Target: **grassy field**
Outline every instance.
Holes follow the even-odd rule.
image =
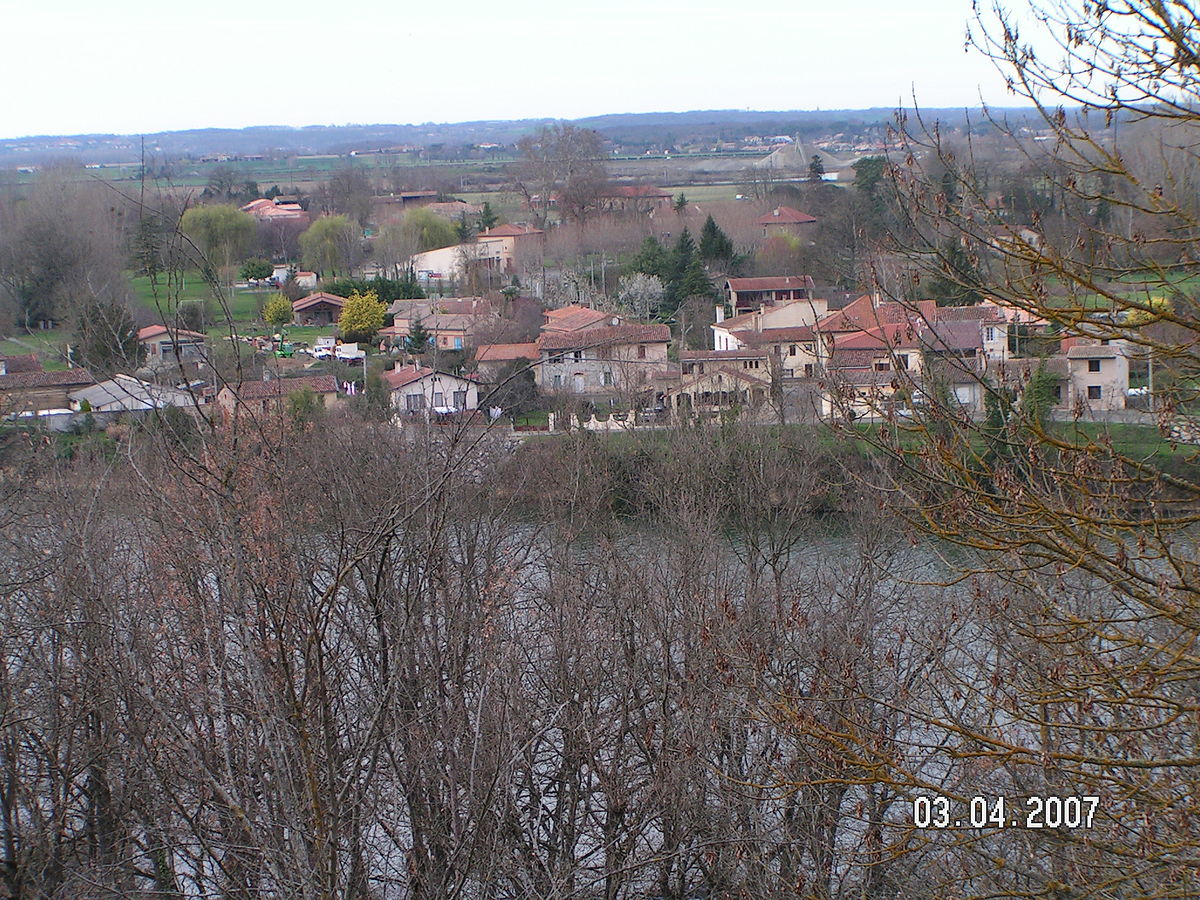
[[[65,355],[67,346],[72,334],[62,329],[45,331],[37,331],[27,334],[17,334],[0,340],[0,355],[6,356],[23,355],[34,353],[40,358],[46,370],[54,371],[68,368]]]

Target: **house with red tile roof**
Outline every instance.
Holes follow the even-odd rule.
[[[295,395],[310,392],[314,395],[318,404],[327,408],[335,407],[342,402],[336,380],[333,375],[321,375],[269,379],[227,384],[217,392],[216,404],[229,416],[247,415],[253,418],[278,414],[287,400]]]
[[[479,384],[474,378],[456,375],[412,363],[399,365],[382,376],[390,392],[393,406],[399,415],[427,417],[432,414],[442,415],[470,411],[478,408],[479,398]]]
[[[292,304],[294,321],[298,324],[304,326],[327,326],[337,323],[347,300],[343,297],[322,291],[310,294],[302,298],[295,300]]]
[[[654,377],[675,370],[666,355],[671,336],[668,325],[625,325],[592,327],[574,331],[545,333],[538,338],[539,360],[537,375],[539,386],[546,391],[572,394],[588,399],[611,399],[622,393],[628,394],[646,390]]]
[[[9,415],[28,411],[69,408],[69,394],[73,391],[95,384],[95,380],[86,369],[74,368],[63,371],[44,371],[39,368],[0,374],[0,415]]]
[[[763,238],[769,238],[775,234],[801,234],[806,233],[805,229],[818,221],[817,218],[788,206],[781,205],[759,218],[756,223],[763,229]]]
[[[155,324],[140,329],[136,335],[145,360],[145,365],[150,368],[159,368],[178,364],[182,362],[196,362],[202,360],[205,355],[207,336],[202,333],[171,327],[161,324]]]
[[[714,350],[732,350],[746,345],[745,334],[780,328],[812,326],[827,314],[826,300],[816,298],[794,300],[774,306],[768,306],[730,318],[721,320],[710,326],[713,336]]]
[[[764,306],[774,306],[801,299],[815,299],[817,286],[810,275],[741,278],[728,278],[725,283],[726,303],[732,315],[736,316],[759,309]]]
[[[685,376],[680,383],[664,392],[663,405],[678,417],[713,415],[721,411],[737,407],[747,409],[752,413],[766,404],[771,388],[771,379],[768,372],[760,370],[748,370],[723,366]]]
[[[465,349],[473,344],[476,333],[495,323],[496,316],[490,303],[482,297],[460,297],[394,301],[387,311],[393,316],[393,325],[380,331],[380,335],[395,342],[408,337],[414,323],[419,321],[428,333],[433,344],[439,350]]]
[[[543,315],[544,321],[541,327],[542,333],[565,333],[605,325],[614,326],[624,324],[621,316],[582,306],[572,304],[558,309],[546,310]]]

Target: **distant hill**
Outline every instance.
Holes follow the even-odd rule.
[[[137,161],[144,143],[146,152],[160,159],[198,158],[213,155],[278,157],[315,154],[344,154],[406,146],[423,148],[456,147],[481,144],[509,145],[552,119],[449,123],[393,124],[289,127],[285,126],[258,126],[241,129],[210,128],[137,135],[37,136],[0,140],[0,168],[40,165],[58,158],[93,164]],[[719,110],[666,113],[612,114],[576,120],[574,124],[598,131],[619,146],[636,153],[652,147],[701,142],[737,141],[749,135],[794,135],[806,139],[820,135],[885,129],[894,116],[891,109],[775,111]],[[958,127],[966,121],[967,111],[960,109],[923,110],[926,120],[938,119],[947,126]],[[1030,110],[992,110],[1015,118],[1029,116]]]

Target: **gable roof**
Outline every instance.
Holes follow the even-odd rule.
[[[926,349],[938,352],[960,352],[981,350],[983,346],[982,333],[978,320],[969,320],[960,320],[938,321],[920,330],[919,337],[921,343]]]
[[[68,397],[77,404],[86,401],[93,408],[119,403],[128,409],[144,409],[176,406],[195,405],[196,399],[187,390],[163,387],[123,374],[116,374],[113,378],[70,392]]]
[[[326,292],[316,292],[292,302],[293,310],[297,312],[324,303],[335,306],[339,308],[343,308],[348,299]]]
[[[817,222],[817,218],[788,206],[780,206],[756,220],[758,224],[763,226],[776,225],[808,224]]]
[[[176,340],[186,338],[203,340],[207,338],[206,334],[180,329],[169,329],[166,325],[156,324],[139,329],[137,336],[139,342],[170,334]]]
[[[811,276],[807,275],[785,276],[730,278],[726,280],[726,285],[729,290],[736,292],[755,291],[806,290],[811,292],[815,290],[815,283]]]
[[[475,349],[475,358],[477,362],[491,362],[508,361],[519,359],[536,360],[538,356],[538,345],[532,341],[527,343],[507,343],[482,345]]]
[[[490,302],[481,297],[456,297],[450,298],[416,299],[397,299],[387,309],[389,315],[410,319],[451,314],[483,316],[490,315],[492,311]]]
[[[665,325],[651,325],[633,324],[627,325],[589,328],[571,332],[558,333],[550,332],[540,336],[537,343],[540,350],[546,351],[582,349],[620,344],[667,343],[670,339],[670,328]]]
[[[570,305],[556,310],[547,310],[544,314],[547,320],[542,330],[549,332],[560,332],[575,331],[595,326],[610,319],[612,315],[590,308],[577,305]]]
[[[265,381],[251,381],[225,385],[242,400],[267,399],[305,390],[310,390],[317,394],[337,393],[337,381],[333,375],[320,375],[289,378],[278,378]]]
[[[863,295],[840,310],[827,315],[818,322],[818,329],[827,332],[867,330],[884,325],[893,325],[922,320],[929,322],[936,321],[938,308],[933,300],[920,301],[912,305],[891,301],[876,304],[871,295]]]
[[[450,378],[462,381],[476,381],[472,378],[444,372],[412,363],[394,369],[383,374],[382,378],[392,391],[431,376],[438,376]]]
[[[724,376],[743,382],[752,387],[760,388],[769,385],[770,377],[766,375],[756,375],[734,367],[723,366],[709,369],[702,373],[698,373],[684,377],[678,384],[667,392],[674,393],[696,385],[704,381],[713,379],[719,376]]]
[[[82,386],[94,384],[95,380],[87,370],[80,368],[58,371],[30,371],[0,375],[0,391],[36,389],[45,387]]]

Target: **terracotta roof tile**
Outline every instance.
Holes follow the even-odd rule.
[[[251,381],[226,386],[243,401],[271,398],[309,389],[317,394],[337,392],[337,382],[333,375],[320,375],[273,379],[266,381]]]
[[[774,225],[807,224],[816,222],[817,218],[788,206],[780,206],[760,217],[757,221],[759,225],[767,226]]]
[[[548,351],[586,348],[618,344],[670,342],[670,328],[665,325],[651,325],[633,324],[619,326],[591,328],[565,333],[545,333],[537,341],[540,350]]]

